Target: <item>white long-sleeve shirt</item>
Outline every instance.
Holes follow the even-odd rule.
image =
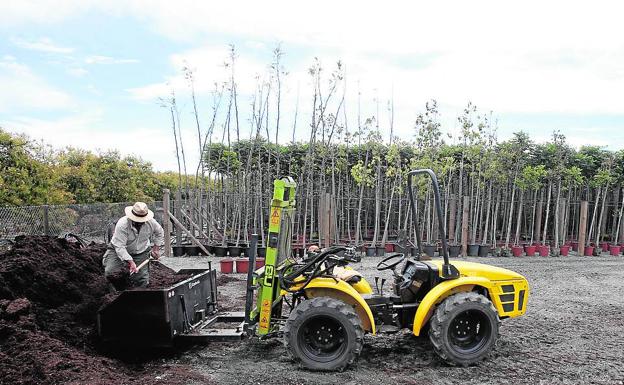
[[[128,261],[132,259],[131,255],[139,254],[145,251],[153,245],[160,246],[164,245],[164,232],[162,227],[155,219],[151,219],[142,225],[139,233],[133,225],[132,227],[132,222],[128,217],[124,216],[117,221],[111,243],[115,250],[118,257],[124,261]]]

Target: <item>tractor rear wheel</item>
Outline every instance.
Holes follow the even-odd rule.
[[[429,338],[436,352],[443,360],[452,365],[467,366],[479,362],[489,354],[495,345],[499,332],[500,321],[496,310],[487,297],[474,292],[457,293],[448,297],[438,306],[430,320]]]
[[[364,333],[360,321],[353,307],[339,300],[328,297],[317,297],[309,300],[304,300],[291,312],[284,329],[284,341],[289,354],[304,367],[311,370],[326,371],[342,370],[356,360],[362,350]]]

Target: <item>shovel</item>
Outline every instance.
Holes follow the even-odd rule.
[[[142,268],[147,265],[150,261],[154,259],[154,258],[150,256],[150,257],[137,266],[137,272]],[[135,273],[131,273],[130,275],[134,274]]]

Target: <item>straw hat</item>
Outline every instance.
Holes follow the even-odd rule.
[[[135,222],[146,222],[154,217],[154,213],[150,210],[149,210],[147,205],[143,202],[136,202],[133,206],[129,206],[125,207],[125,213],[128,218]]]

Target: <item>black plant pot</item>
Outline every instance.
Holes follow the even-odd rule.
[[[394,251],[396,252],[405,254],[409,252],[409,249],[400,245],[396,244],[394,247]]]
[[[185,246],[174,246],[172,247],[173,251],[173,256],[178,257],[180,257],[184,255],[185,253]]]
[[[479,254],[479,245],[477,244],[469,244],[467,248],[467,252],[468,256],[478,256]]]
[[[423,251],[426,255],[430,257],[434,257],[435,256],[436,246],[434,245],[429,245],[427,244],[422,246]]]
[[[226,256],[228,251],[228,247],[224,246],[214,246],[214,253],[216,257],[224,257]]]
[[[478,253],[479,257],[486,257],[489,255],[490,251],[490,246],[488,245],[480,245],[479,247],[479,251]]]
[[[366,250],[366,256],[368,257],[372,257],[376,256],[376,247],[372,246],[367,246],[365,252]]]
[[[449,245],[448,250],[449,248],[449,258],[456,258],[460,255],[461,251],[461,245]]]
[[[188,246],[186,246],[186,252],[187,256],[196,256],[200,255],[200,250],[201,250],[198,246],[192,245]]]
[[[249,245],[245,243],[240,243],[238,247],[240,248],[241,252],[241,256],[249,256]]]
[[[383,246],[379,246],[377,247],[376,248],[377,256],[384,256],[385,254],[385,247]]]
[[[416,257],[418,254],[418,248],[416,247],[411,247],[410,250],[410,254],[412,257]]]
[[[215,246],[213,244],[203,243],[204,248],[208,251],[209,254],[214,254],[214,248]]]
[[[241,248],[237,246],[229,246],[228,249],[230,257],[234,257],[232,258],[239,257],[241,254]]]

